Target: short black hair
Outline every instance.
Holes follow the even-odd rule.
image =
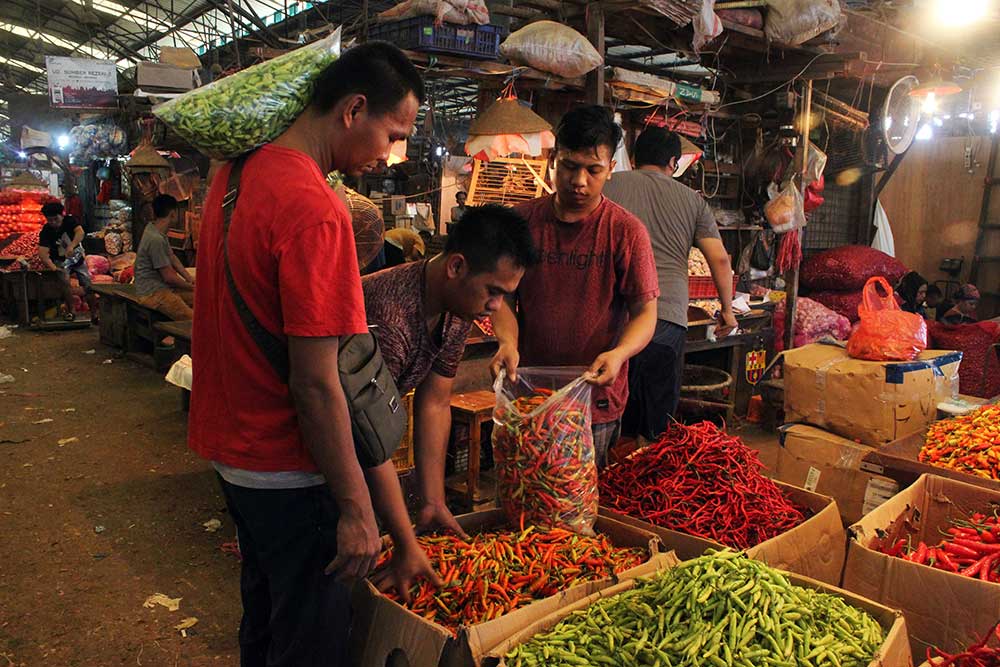
[[[161,219],[165,218],[178,208],[178,202],[173,196],[165,194],[159,194],[154,199],[152,203],[155,219]]]
[[[42,206],[41,211],[42,215],[47,218],[51,218],[63,214],[65,209],[63,204],[59,202],[48,202]]]
[[[679,159],[682,153],[681,141],[679,136],[663,127],[651,126],[643,131],[637,138],[634,145],[633,157],[637,168],[648,165],[660,167],[667,167],[672,159]]]
[[[468,194],[464,191],[458,191],[455,196],[456,196],[456,200],[459,196],[465,197],[467,198]]]
[[[567,113],[562,117],[556,132],[556,148],[572,151],[592,150],[596,153],[598,146],[608,146],[613,156],[620,143],[623,135],[621,127],[614,120],[613,112],[605,107],[592,105],[579,107]]]
[[[538,254],[525,219],[510,208],[496,204],[488,204],[481,206],[468,208],[462,217],[456,222],[447,236],[445,254],[459,253],[464,256],[474,274],[493,271],[501,257],[509,257],[517,267],[529,268],[538,262]]]
[[[937,285],[933,284],[928,284],[926,290],[926,297],[936,296],[943,297],[943,293],[941,289]]]
[[[350,49],[323,70],[318,76],[312,98],[312,102],[320,112],[328,112],[341,100],[349,95],[360,94],[365,96],[371,113],[377,116],[390,112],[412,92],[421,104],[424,100],[424,88],[420,73],[403,52],[393,44],[381,41],[372,41]]]

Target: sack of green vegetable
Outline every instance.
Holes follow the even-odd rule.
[[[268,61],[253,66],[159,105],[152,112],[193,146],[209,157],[225,160],[234,158],[273,140],[286,130],[309,103],[317,76],[341,54],[341,32],[339,27],[335,32],[323,39]]]

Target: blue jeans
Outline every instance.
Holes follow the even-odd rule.
[[[324,574],[324,569],[336,556],[338,511],[327,485],[296,489],[256,489],[233,485],[219,478],[229,511],[236,525],[242,559],[241,584],[243,615],[239,631],[242,667],[329,667],[348,664],[351,615],[350,587]]]

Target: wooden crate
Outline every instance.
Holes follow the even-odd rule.
[[[395,467],[398,473],[403,473],[411,470],[414,466],[414,453],[413,442],[414,420],[413,408],[414,402],[414,392],[412,390],[403,396],[403,406],[407,413],[408,417],[408,424],[407,429],[400,444],[392,458]]]

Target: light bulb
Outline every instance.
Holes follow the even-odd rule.
[[[933,114],[937,109],[937,98],[935,92],[929,92],[923,102],[922,107],[923,112],[927,114]]]

